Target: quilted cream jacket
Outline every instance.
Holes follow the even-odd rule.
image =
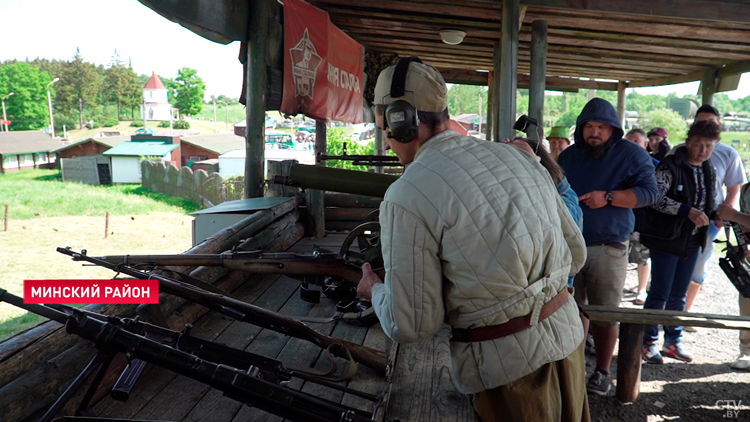
[[[396,342],[406,343],[432,336],[444,322],[459,328],[473,328],[500,324],[538,309],[566,287],[568,275],[579,271],[586,259],[585,243],[547,171],[527,154],[507,145],[483,141],[448,130],[433,137],[420,148],[414,161],[387,192],[380,209],[381,234],[386,273],[384,283],[373,288],[373,304],[386,334]],[[583,329],[573,296],[549,318],[515,335],[489,341],[472,343],[451,342],[452,361],[456,387],[461,391],[470,394],[501,386],[525,376],[547,363],[566,358],[583,340]]]

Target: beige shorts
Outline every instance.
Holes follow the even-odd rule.
[[[608,245],[587,246],[587,260],[581,271],[576,275],[574,283],[575,290],[574,297],[580,306],[585,304],[602,306],[619,307],[622,297],[623,288],[625,283],[628,260],[628,242],[623,242],[624,249]],[[609,326],[616,325],[616,322],[595,322],[601,326]]]

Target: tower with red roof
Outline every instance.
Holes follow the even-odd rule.
[[[168,101],[168,90],[154,71],[143,89],[144,101],[142,108],[142,119],[153,120],[170,120],[170,113],[171,107]]]

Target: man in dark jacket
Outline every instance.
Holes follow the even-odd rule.
[[[584,217],[584,227],[583,234],[587,244],[587,262],[575,278],[575,297],[579,304],[586,304],[619,307],[626,275],[629,237],[634,228],[634,216],[631,209],[648,205],[656,201],[658,190],[654,175],[654,167],[648,153],[642,148],[623,137],[623,131],[617,113],[611,104],[600,98],[594,98],[586,104],[577,120],[574,146],[567,149],[560,155],[559,160],[573,189],[581,195],[579,199]],[[587,389],[590,393],[606,395],[611,387],[610,366],[618,333],[617,323],[596,323],[591,326],[596,348],[596,369],[589,379]],[[582,316],[584,328],[588,328],[589,321]]]

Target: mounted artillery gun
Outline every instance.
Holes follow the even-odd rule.
[[[139,360],[157,365],[222,391],[227,397],[293,421],[371,421],[382,405],[380,397],[344,387],[333,382],[343,379],[330,376],[336,369],[323,373],[311,373],[309,369],[293,369],[276,360],[191,337],[188,328],[182,332],[173,331],[134,319],[120,318],[93,313],[62,305],[51,306],[24,304],[23,299],[0,288],[0,302],[4,302],[64,324],[67,332],[93,342],[99,352],[39,421],[50,422],[89,378],[94,377],[78,408],[77,415],[93,416],[88,407],[114,356],[119,353],[125,354],[132,364]],[[365,411],[322,399],[284,386],[293,376],[375,402],[373,411]],[[122,394],[122,389],[132,387],[121,379],[113,391]],[[333,343],[329,350],[344,347]]]

